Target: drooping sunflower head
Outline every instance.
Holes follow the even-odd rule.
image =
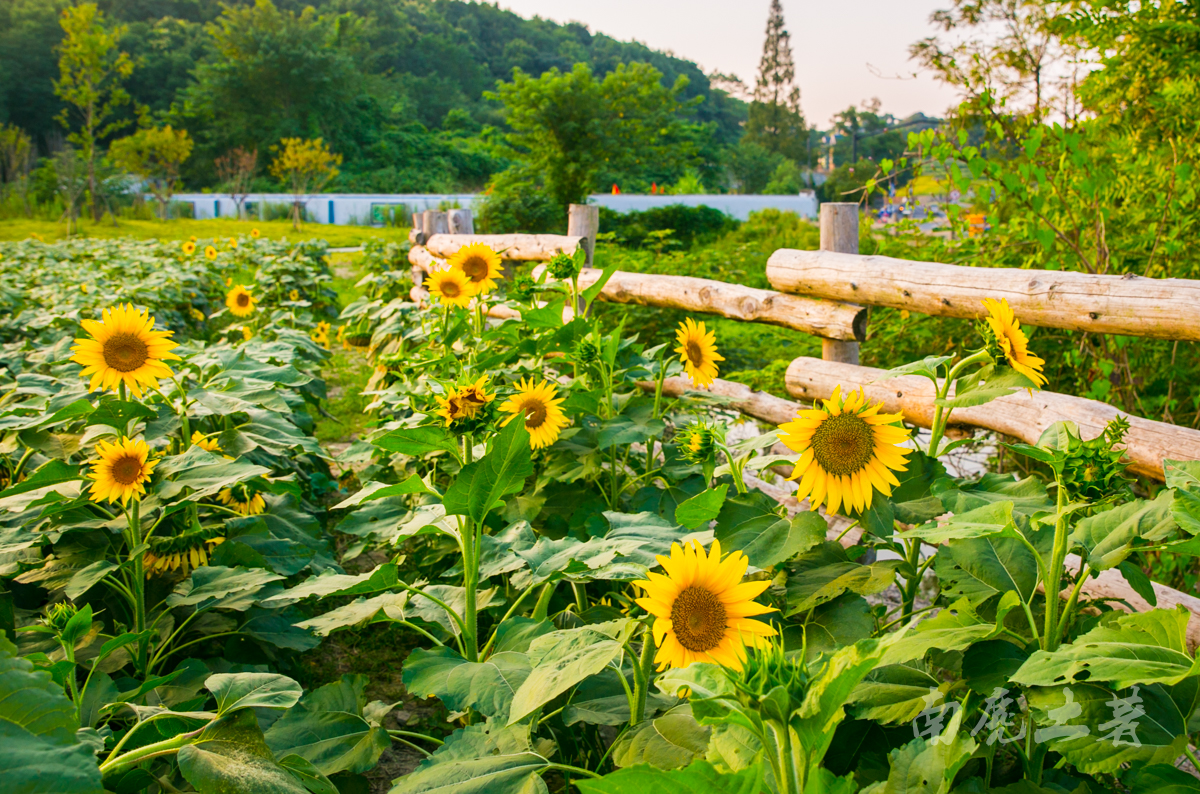
[[[262,496],[251,486],[241,483],[219,491],[217,498],[219,502],[229,507],[244,516],[250,516],[262,514],[265,510],[265,502]]]
[[[658,650],[654,659],[661,669],[686,667],[695,662],[715,662],[734,669],[741,669],[745,659],[747,645],[757,645],[777,631],[767,624],[750,618],[776,610],[753,600],[771,585],[769,580],[741,582],[749,564],[745,554],[736,551],[722,559],[719,541],[714,540],[707,555],[700,543],[694,540],[684,546],[673,544],[669,556],[656,557],[665,573],[649,572],[648,579],[634,582],[647,594],[635,601],[654,617],[653,634]]]
[[[177,535],[155,536],[148,540],[149,548],[144,555],[143,564],[147,579],[153,575],[177,571],[185,577],[193,570],[209,563],[209,556],[215,547],[226,540],[218,534],[223,529],[218,527],[195,527]]]
[[[698,387],[706,387],[712,384],[718,374],[717,362],[725,360],[718,354],[715,339],[715,332],[707,331],[703,322],[697,324],[689,317],[677,328],[677,341],[679,345],[674,352],[679,353],[687,374],[693,384]]]
[[[1045,361],[1030,351],[1027,337],[1006,299],[997,300],[990,298],[982,300],[990,315],[984,320],[992,338],[1012,368],[1028,378],[1040,387],[1047,384],[1048,380],[1043,374]]]
[[[189,256],[195,253],[196,247],[195,243],[189,240],[183,243],[182,247],[182,251],[184,254]]]
[[[564,400],[556,396],[556,387],[545,380],[535,384],[531,378],[521,380],[517,385],[517,392],[500,405],[500,411],[511,415],[504,422],[505,426],[519,415],[523,415],[526,429],[530,435],[530,447],[536,450],[554,443],[568,422],[560,406]]]
[[[217,249],[213,245],[209,245],[205,247],[204,252],[205,256],[210,260],[215,260],[217,256]]]
[[[126,503],[131,499],[145,495],[145,483],[149,481],[157,461],[149,459],[149,448],[145,441],[123,437],[116,443],[100,440],[95,449],[99,459],[91,464],[93,469],[87,476],[94,481],[90,487],[90,499],[97,502],[104,501]]]
[[[227,295],[226,300],[226,304],[231,314],[237,317],[245,317],[250,315],[254,312],[254,308],[257,301],[245,287],[241,286],[236,286]]]
[[[233,249],[237,249],[239,244],[238,239],[231,237],[228,241],[229,247]]]
[[[211,438],[207,436],[199,431],[194,431],[191,437],[191,444],[212,453],[221,454],[223,451],[216,438]]]
[[[243,341],[249,341],[252,337],[253,334],[250,328],[246,326],[242,326],[241,330],[243,339]]]
[[[171,351],[178,345],[170,339],[172,331],[154,330],[155,320],[147,310],[140,311],[128,304],[103,311],[101,320],[83,320],[82,324],[90,338],[76,339],[71,360],[84,366],[80,376],[91,378],[89,390],[114,389],[122,382],[136,397],[141,398],[143,388],[157,388],[159,379],[173,376],[170,369],[163,361],[181,359]]]
[[[473,420],[479,417],[484,408],[495,399],[495,395],[486,390],[487,375],[468,385],[448,391],[446,396],[437,398],[439,409],[434,413],[444,418],[447,427],[456,422],[466,420]]]
[[[809,498],[812,510],[825,503],[828,513],[836,513],[843,505],[846,511],[863,511],[871,506],[875,489],[888,496],[899,483],[892,471],[906,471],[906,458],[913,450],[898,446],[909,437],[908,431],[898,425],[902,414],[881,414],[882,402],[868,407],[865,394],[860,390],[843,397],[840,386],[818,407],[801,411],[794,420],[778,427],[780,440],[800,456],[789,479],[800,480],[796,499]]]
[[[679,451],[686,459],[693,463],[705,461],[713,457],[716,451],[717,443],[724,439],[724,432],[720,427],[701,421],[692,424],[683,429],[677,438]]]
[[[194,306],[189,309],[190,316],[198,322],[205,322],[207,318],[205,314]]]
[[[252,228],[250,232],[250,236],[255,239],[260,238],[261,234],[258,228]]]
[[[473,287],[476,294],[484,294],[495,289],[497,285],[496,279],[502,277],[501,257],[485,243],[474,243],[462,247],[447,260],[448,267],[463,274]]]
[[[293,289],[289,293],[289,301],[298,301],[300,298],[299,290]]]
[[[452,268],[442,268],[429,273],[424,283],[431,295],[444,305],[450,305],[465,308],[469,305],[471,299],[477,292],[476,288],[462,271]]]

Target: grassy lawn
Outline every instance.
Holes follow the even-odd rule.
[[[165,222],[154,220],[121,220],[115,226],[107,220],[98,224],[81,219],[80,230],[75,236],[104,238],[127,237],[142,239],[183,240],[193,237],[203,239],[217,237],[246,237],[255,227],[267,238],[295,240],[324,239],[333,247],[345,247],[361,245],[366,240],[375,238],[399,242],[407,239],[408,228],[328,225],[311,223],[305,224],[299,232],[295,231],[289,221],[241,221],[233,219],[199,220],[178,219]],[[23,240],[36,233],[49,243],[67,238],[65,224],[41,219],[10,218],[0,220],[0,240]]]
[[[360,395],[372,373],[372,365],[360,349],[345,350],[335,342],[332,351],[333,355],[322,372],[326,378],[329,398],[324,406],[333,418],[322,418],[317,422],[316,435],[320,442],[347,442],[355,440],[364,432],[369,418],[363,411],[370,400]],[[361,277],[361,253],[337,253],[332,256],[331,265],[335,275],[331,286],[338,294],[340,306],[344,307],[359,297],[361,293],[355,285]]]

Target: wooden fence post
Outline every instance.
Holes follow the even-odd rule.
[[[472,210],[468,209],[454,209],[448,211],[448,226],[450,234],[474,234],[473,217]]]
[[[596,236],[599,230],[599,207],[595,205],[570,204],[569,208],[567,236],[583,237],[583,246],[586,256],[585,267],[593,267],[593,262]]]
[[[819,220],[820,236],[820,250],[852,254],[859,254],[859,205],[855,203],[831,203],[821,203]],[[827,339],[822,339],[822,358],[827,361],[855,364],[859,364],[859,343]]]

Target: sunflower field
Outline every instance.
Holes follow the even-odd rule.
[[[90,242],[0,244],[0,779],[16,792],[364,792],[476,794],[683,792],[725,794],[1191,791],[1200,678],[1183,608],[1130,612],[1086,586],[1099,575],[1116,571],[1152,605],[1157,591],[1136,562],[1141,553],[1194,556],[1200,524],[1200,463],[1167,461],[1164,486],[1151,493],[1124,474],[1121,421],[1087,441],[1067,422],[1012,450],[1037,462],[1040,475],[957,476],[946,457],[965,442],[949,432],[953,410],[1044,385],[1044,362],[1006,302],[991,302],[976,345],[957,356],[931,356],[888,373],[929,377],[939,391],[933,433],[919,435],[858,392],[838,392],[775,429],[741,418],[706,388],[721,374],[720,341],[700,318],[687,319],[670,339],[646,339],[614,314],[589,311],[605,281],[579,289],[582,254],[516,272],[486,245],[466,246],[416,286],[397,243],[367,246],[357,298],[340,306],[323,246],[252,239],[168,243]],[[323,646],[388,630],[406,638],[401,701],[367,700],[367,677],[353,673],[305,692],[297,663]],[[329,400],[322,374],[332,355],[365,355],[374,369],[363,390],[368,431],[337,451],[318,444],[313,431]],[[382,787],[368,773],[399,747],[414,761]],[[397,716],[418,702],[434,709],[437,723],[417,729]],[[695,389],[672,399],[663,384],[683,375]],[[807,510],[776,498],[786,484]],[[349,669],[366,669],[370,660],[350,654]]]

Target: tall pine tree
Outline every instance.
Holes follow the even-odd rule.
[[[806,143],[808,131],[800,106],[800,92],[795,83],[795,71],[790,36],[785,27],[780,0],[771,0],[765,40],[758,76],[746,126],[746,135],[750,140],[799,162],[807,162]]]

